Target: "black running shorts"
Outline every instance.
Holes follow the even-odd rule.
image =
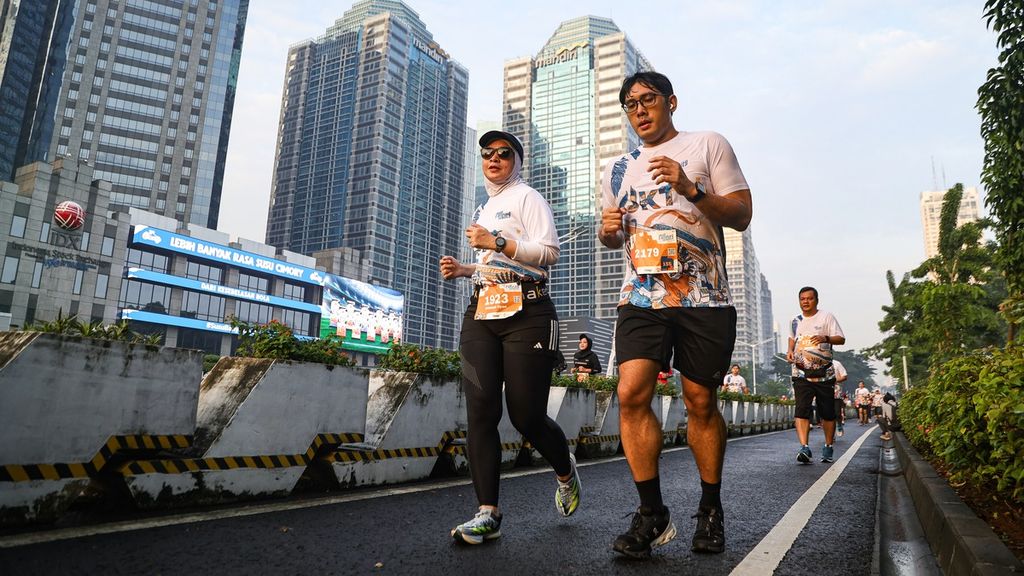
[[[667,371],[670,365],[674,367],[686,378],[707,387],[714,388],[719,387],[729,366],[736,336],[737,311],[732,307],[671,308],[649,309],[626,304],[619,307],[615,336],[616,361],[620,364],[633,359],[647,359],[659,362],[662,370]]]

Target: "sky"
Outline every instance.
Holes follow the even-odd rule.
[[[891,302],[885,278],[888,269],[900,277],[925,259],[919,203],[921,191],[979,184],[984,154],[975,102],[988,70],[997,64],[996,35],[985,27],[981,2],[888,0],[738,1],[649,0],[638,4],[600,0],[583,3],[524,0],[514,3],[406,0],[443,49],[470,72],[468,127],[480,121],[500,121],[503,61],[536,54],[563,21],[590,14],[613,19],[657,70],[671,78],[680,106],[674,117],[677,130],[717,130],[731,142],[750,186],[754,207],[751,228],[759,262],[773,292],[773,314],[784,335],[789,320],[799,312],[797,290],[808,284],[819,289],[821,309],[833,312],[847,336],[847,349],[861,349],[880,341],[881,306]],[[269,200],[287,47],[320,35],[353,4],[350,0],[250,0],[226,167],[219,228],[232,235],[263,241]]]

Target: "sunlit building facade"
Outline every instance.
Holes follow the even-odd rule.
[[[392,287],[405,295],[406,316],[405,339],[411,343],[455,349],[460,318],[458,283],[438,281],[437,262],[443,254],[458,254],[463,244],[468,73],[437,44],[416,12],[400,1],[364,0],[355,3],[323,36],[291,46],[287,60],[266,242],[303,254],[341,247],[358,250],[368,265],[371,283]]]
[[[138,208],[214,229],[218,221],[222,184],[248,0],[42,0],[15,2],[4,0],[4,6],[20,4],[20,11],[49,9],[49,21],[60,34],[54,35],[44,27],[37,52],[45,51],[49,58],[37,61],[37,72],[45,80],[33,91],[38,97],[20,115],[32,123],[21,131],[25,151],[15,157],[13,168],[35,161],[69,157],[93,167],[95,177],[112,183],[110,201],[112,209]]]
[[[587,16],[563,22],[535,56],[507,60],[504,69],[503,128],[521,138],[526,154],[524,176],[551,204],[561,241],[561,257],[551,274],[551,293],[560,317],[614,318],[625,266],[621,250],[609,250],[598,244],[595,234],[599,201],[601,174],[604,164],[640,144],[620,106],[617,95],[625,76],[653,67],[611,19]]]

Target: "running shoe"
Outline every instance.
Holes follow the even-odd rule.
[[[669,511],[667,507],[663,507],[662,513],[647,515],[641,513],[639,509],[633,514],[629,530],[617,537],[613,544],[613,550],[629,557],[636,558],[646,558],[650,556],[652,548],[663,545],[676,537],[676,528],[671,520]]]
[[[558,486],[555,493],[555,502],[557,510],[564,516],[569,516],[573,514],[579,505],[581,497],[581,484],[577,469],[575,456],[570,452],[569,456],[571,464],[571,477],[567,482],[558,481]]]
[[[501,516],[494,516],[490,510],[480,510],[472,519],[452,529],[451,535],[455,540],[475,545],[483,543],[486,540],[491,540],[500,537],[500,532]]]
[[[693,537],[691,551],[701,553],[720,553],[724,551],[725,538],[724,533],[724,515],[721,509],[709,507],[700,507],[697,513],[692,517],[697,519],[697,527]]]
[[[844,427],[843,423],[839,423],[837,429],[837,436],[841,438],[844,434]]]
[[[805,463],[810,463],[813,456],[809,446],[802,446],[797,455],[798,462]]]
[[[830,463],[834,462],[834,451],[833,446],[829,445],[824,445],[822,452],[821,462],[826,463]]]

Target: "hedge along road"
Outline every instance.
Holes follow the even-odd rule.
[[[239,574],[267,572],[357,574],[377,572],[396,574],[518,573],[753,574],[870,574],[873,554],[880,440],[876,428],[852,425],[837,443],[835,464],[820,464],[821,429],[812,432],[813,465],[797,465],[795,434],[792,430],[731,439],[726,454],[723,494],[726,517],[726,552],[703,557],[688,550],[700,488],[692,456],[685,447],[666,450],[661,461],[663,492],[681,534],[644,563],[620,558],[609,548],[616,535],[624,531],[638,502],[623,458],[579,462],[584,494],[580,511],[564,519],[554,509],[554,478],[547,468],[516,469],[503,475],[501,502],[505,515],[501,538],[477,547],[454,544],[449,529],[472,516],[476,503],[471,485],[464,478],[290,500],[149,518],[132,521],[0,537],[0,563],[8,573],[84,573]]]

